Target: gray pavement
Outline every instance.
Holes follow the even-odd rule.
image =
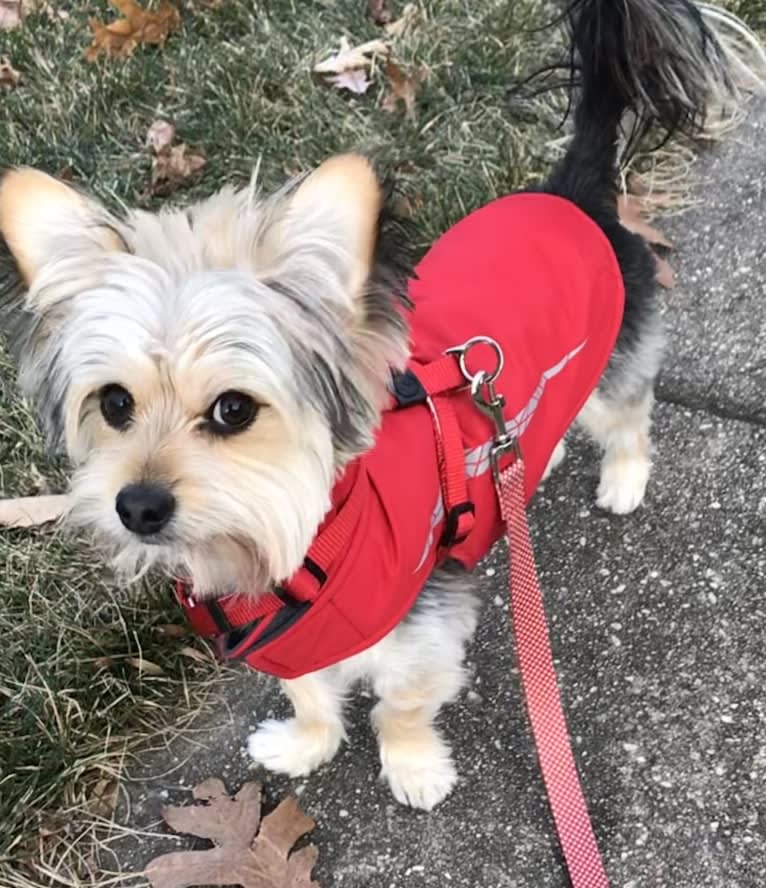
[[[598,469],[597,455],[586,442],[575,440],[564,464],[535,499],[531,521],[565,705],[596,830],[614,888],[757,888],[765,883],[766,843],[766,387],[766,214],[761,172],[766,106],[762,103],[750,123],[698,165],[702,205],[662,225],[678,243],[678,289],[664,297],[671,345],[656,412],[656,467],[645,507],[625,519],[604,515],[593,506]],[[372,701],[361,697],[352,708],[350,739],[334,762],[306,780],[290,781],[251,770],[242,747],[245,736],[263,717],[288,713],[272,681],[245,671],[228,685],[216,719],[190,743],[146,755],[131,787],[133,825],[155,823],[161,802],[208,776],[223,776],[233,790],[246,779],[263,778],[270,801],[293,787],[319,824],[312,838],[321,849],[317,876],[324,888],[420,888],[559,888],[568,884],[559,856],[522,705],[505,610],[507,576],[502,545],[476,572],[485,608],[471,655],[472,680],[468,691],[444,715],[442,725],[453,746],[462,780],[450,798],[429,815],[399,807],[377,779],[376,751],[366,717]],[[123,872],[176,845],[176,839],[160,838],[119,846]]]

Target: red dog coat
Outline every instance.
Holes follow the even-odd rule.
[[[371,646],[394,628],[408,612],[435,566],[449,557],[471,569],[503,532],[489,459],[495,429],[489,418],[478,410],[453,357],[443,357],[446,350],[478,335],[490,336],[501,345],[506,363],[495,384],[505,399],[504,416],[509,433],[518,437],[526,463],[527,499],[531,497],[554,449],[596,385],[613,349],[623,313],[624,289],[616,258],[602,230],[572,203],[548,194],[518,194],[496,200],[460,221],[432,246],[410,281],[412,357],[408,373],[393,378],[395,404],[385,413],[374,447],[349,465],[333,490],[332,505],[297,575],[262,596],[235,594],[209,602],[195,600],[187,587],[179,583],[177,594],[194,629],[201,634],[217,636],[222,657],[243,659],[252,667],[288,679],[332,665]],[[495,367],[492,352],[483,345],[469,355],[469,370]]]

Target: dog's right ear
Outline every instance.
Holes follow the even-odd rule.
[[[30,286],[41,269],[62,244],[74,253],[78,244],[84,249],[123,250],[124,246],[121,239],[109,225],[106,211],[64,183],[40,171],[29,168],[18,168],[6,172],[0,179],[0,235],[6,244],[26,285]]]

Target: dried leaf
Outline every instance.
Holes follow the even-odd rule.
[[[316,64],[313,69],[315,73],[323,75],[341,74],[347,71],[361,70],[368,71],[377,57],[387,57],[390,51],[390,47],[385,41],[377,39],[352,47],[346,37],[342,37],[340,41],[340,48],[339,52]]]
[[[127,58],[139,44],[163,46],[169,35],[180,27],[180,14],[178,8],[166,0],[162,0],[157,11],[145,10],[133,0],[110,0],[111,4],[124,16],[108,24],[92,18],[89,24],[93,33],[92,43],[85,51],[85,60],[92,62],[99,58],[102,53],[111,58]]]
[[[184,646],[178,651],[181,655],[199,662],[207,664],[211,663],[211,657],[198,649],[188,646]]]
[[[176,130],[174,125],[167,121],[159,119],[154,121],[147,132],[146,140],[146,144],[153,152],[157,154],[170,147],[175,137]]]
[[[98,780],[89,794],[87,802],[87,807],[91,814],[100,817],[109,818],[113,813],[117,804],[119,793],[119,783],[117,779],[113,777],[105,777]]]
[[[12,499],[0,500],[0,526],[12,528],[25,528],[34,527],[58,520],[66,511],[68,504],[68,497],[64,495],[53,495],[51,496],[25,497]]]
[[[20,0],[0,0],[0,30],[13,30],[21,24],[22,20],[22,10]]]
[[[665,289],[673,289],[675,286],[675,275],[669,262],[664,258],[654,253],[656,268],[656,279]]]
[[[326,80],[338,89],[346,89],[355,94],[365,94],[371,83],[363,70],[354,70],[352,71],[346,71],[340,74],[329,76]]]
[[[310,877],[318,852],[314,846],[308,846],[290,855],[291,848],[300,837],[314,828],[314,821],[303,812],[294,798],[287,799],[260,822],[261,786],[255,783],[246,783],[235,796],[228,795],[222,782],[213,777],[193,789],[194,798],[203,804],[165,807],[163,816],[168,825],[177,831],[212,840],[216,845],[208,850],[172,852],[156,858],[150,862],[143,874],[154,888],[193,888],[197,886],[219,886],[238,885],[244,888],[320,888]]]
[[[417,89],[427,77],[427,70],[423,67],[418,68],[410,74],[406,74],[401,67],[389,59],[384,66],[384,70],[389,83],[389,92],[383,97],[382,108],[389,113],[396,113],[400,101],[404,104],[406,115],[410,120],[415,118],[415,102]]]
[[[153,196],[165,196],[182,187],[186,186],[201,173],[207,162],[204,152],[200,149],[192,149],[183,142],[156,155],[153,160],[152,167],[150,191]]]
[[[392,18],[392,13],[388,6],[388,0],[369,0],[368,6],[370,15],[376,24],[382,25],[390,22]]]
[[[141,672],[150,675],[164,675],[165,673],[163,669],[158,664],[140,657],[127,657],[124,662]]]
[[[673,249],[673,245],[664,235],[645,220],[644,216],[647,198],[632,194],[623,194],[618,200],[618,213],[621,224],[629,230],[643,237],[652,249],[656,266],[656,280],[667,289],[672,289],[675,285],[675,275],[669,262],[662,256],[658,255],[656,247],[661,247],[668,250]]]
[[[408,3],[405,6],[400,17],[396,20],[386,25],[385,30],[386,34],[393,39],[399,38],[410,32],[419,24],[421,17],[421,10],[413,3]]]
[[[177,624],[161,624],[154,627],[154,631],[161,635],[171,638],[185,638],[189,633],[185,626]]]
[[[643,237],[648,243],[663,246],[671,250],[673,245],[666,237],[644,219],[644,204],[641,197],[631,194],[619,196],[618,203],[618,213],[620,221],[627,229]]]
[[[21,78],[20,73],[12,67],[10,60],[6,57],[0,57],[0,87],[13,88],[17,86]]]

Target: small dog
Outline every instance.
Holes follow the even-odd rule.
[[[371,449],[390,395],[391,374],[408,363],[407,272],[381,257],[396,255],[382,210],[382,190],[369,163],[356,156],[336,157],[267,198],[229,188],[187,209],[113,217],[96,203],[39,171],[9,170],[0,183],[0,226],[6,257],[5,295],[21,322],[9,336],[19,355],[21,385],[36,403],[52,442],[64,445],[74,467],[72,520],[89,528],[120,569],[132,577],[153,566],[191,579],[197,598],[272,586],[298,570],[330,505],[333,484],[347,466]],[[617,514],[629,513],[642,502],[650,471],[650,409],[664,342],[655,297],[655,266],[647,244],[621,226],[616,211],[620,123],[631,117],[635,137],[653,128],[696,135],[709,107],[734,107],[740,100],[727,51],[689,0],[576,0],[568,6],[577,89],[573,140],[540,192],[563,198],[595,221],[612,246],[626,289],[623,323],[612,358],[578,420],[604,450],[597,504]],[[433,723],[441,707],[456,697],[464,682],[463,653],[476,624],[477,607],[464,573],[448,563],[431,574],[409,614],[379,642],[338,664],[284,683],[296,717],[263,723],[248,742],[253,759],[270,769],[302,776],[332,758],[344,737],[343,702],[352,684],[366,679],[380,699],[373,712],[384,775],[398,801],[429,810],[447,795],[457,779],[449,748]],[[550,461],[549,470],[563,458],[563,440]],[[634,152],[638,138],[628,139],[626,154]]]

